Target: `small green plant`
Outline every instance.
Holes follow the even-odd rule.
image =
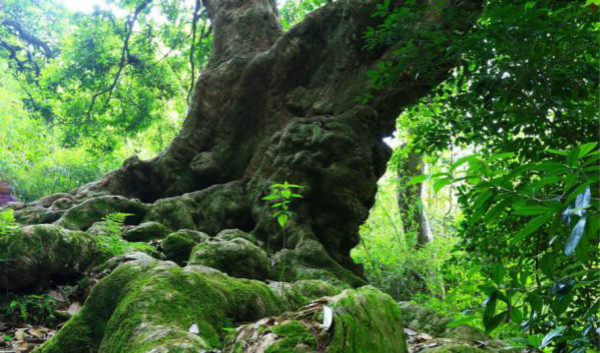
[[[139,250],[140,251],[152,253],[156,251],[151,245],[138,242],[128,242],[122,239],[122,229],[127,217],[133,215],[128,213],[111,213],[104,217],[100,225],[100,232],[97,238],[102,252],[111,257],[123,254],[129,251]]]
[[[271,202],[271,206],[272,215],[277,221],[282,230],[283,240],[282,248],[286,248],[286,225],[289,220],[296,215],[291,209],[290,207],[294,199],[302,198],[302,195],[296,193],[303,187],[293,184],[289,184],[286,180],[283,184],[279,183],[275,183],[269,187],[270,191],[269,195],[262,198],[262,201]],[[280,282],[283,282],[283,279],[285,271],[285,263],[281,270],[280,277]],[[282,298],[284,295],[284,287],[282,284],[281,289]]]
[[[295,198],[302,198],[302,196],[296,192],[303,187],[293,184],[289,184],[286,180],[283,184],[277,183],[270,186],[270,194],[262,198],[263,201],[268,201],[272,202],[271,209],[273,212],[273,216],[278,222],[281,228],[284,229],[289,219],[295,216],[295,213],[291,211],[290,206]]]
[[[43,295],[28,295],[20,297],[16,297],[9,302],[4,311],[9,320],[16,322],[23,322],[35,325],[46,325],[53,324],[56,319],[54,313],[59,303],[56,299],[51,296],[45,294]]]
[[[7,235],[11,234],[16,230],[17,226],[17,224],[14,217],[14,211],[11,209],[8,210],[0,212],[0,237],[3,237]]]

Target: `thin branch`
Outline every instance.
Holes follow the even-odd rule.
[[[125,22],[125,37],[122,49],[117,72],[110,86],[104,90],[98,92],[93,95],[90,105],[86,114],[85,131],[87,133],[89,124],[91,121],[91,115],[96,102],[99,97],[107,93],[109,94],[104,104],[105,108],[109,104],[112,97],[112,94],[119,80],[124,68],[127,64],[127,58],[129,54],[129,44],[133,31],[134,26],[140,13],[149,6],[152,0],[146,0],[136,7],[132,16]]]
[[[187,99],[188,105],[189,103],[190,97],[194,87],[195,79],[195,66],[194,57],[196,38],[197,28],[197,24],[200,17],[206,12],[205,8],[200,15],[199,12],[201,5],[201,0],[196,0],[193,14],[192,23],[192,37],[190,51],[189,59],[191,67],[191,79],[190,86],[188,92]],[[206,26],[204,23],[201,36],[201,40],[203,39]]]
[[[127,59],[129,55],[129,43],[131,36],[133,32],[133,28],[138,16],[153,0],[146,0],[135,9],[133,16],[126,22],[126,35],[122,49],[121,56],[119,64],[119,68],[111,85],[107,90],[108,94],[109,94],[105,103],[106,107],[109,103],[112,97],[112,93],[117,84],[123,70],[127,63]]]

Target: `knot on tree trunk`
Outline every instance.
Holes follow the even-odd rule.
[[[275,1],[269,0],[206,0],[205,4],[209,15],[213,22],[214,38],[213,51],[211,59],[211,67],[235,56],[246,56],[267,49],[283,34]]]

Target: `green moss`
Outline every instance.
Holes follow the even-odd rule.
[[[188,260],[194,246],[210,238],[207,234],[190,230],[180,230],[176,232],[169,234],[161,243],[162,250],[167,258],[181,265],[185,264]]]
[[[76,353],[86,351],[105,353],[142,353],[158,347],[162,349],[188,349],[197,351],[217,348],[221,346],[222,329],[228,322],[228,316],[237,320],[253,320],[278,312],[281,302],[266,285],[257,281],[236,279],[214,271],[203,271],[193,267],[181,268],[167,262],[134,261],[121,265],[95,287],[82,310],[73,318],[50,340],[35,352],[42,353]],[[193,335],[188,329],[194,324],[199,326],[200,335]]]
[[[269,259],[265,251],[243,238],[235,238],[230,241],[221,240],[217,238],[201,243],[194,247],[189,263],[211,267],[222,271],[234,277],[263,279],[267,277],[269,266]]]
[[[158,222],[151,221],[149,222],[145,222],[133,228],[128,230],[123,234],[123,238],[128,241],[133,242],[146,242],[158,239],[162,239],[168,235],[171,231],[167,228]]]
[[[328,348],[327,353],[406,353],[407,351],[401,313],[395,302],[390,296],[371,286],[367,286],[354,290],[347,290],[332,299],[329,304],[334,311],[333,339]]]
[[[147,206],[137,201],[128,199],[121,196],[99,196],[86,201],[69,209],[56,223],[62,227],[74,230],[85,230],[91,227],[94,223],[99,221],[109,214],[117,212],[126,213],[130,213],[134,215],[129,217],[129,220],[141,220],[147,211]]]
[[[230,241],[236,238],[241,238],[245,239],[249,241],[255,245],[259,245],[255,237],[250,234],[238,229],[227,229],[218,233],[216,237],[221,239]]]
[[[271,282],[269,286],[277,296],[278,295],[285,304],[286,309],[291,310],[295,310],[308,304],[315,299],[327,296],[333,296],[340,293],[344,289],[349,288],[346,286],[337,286],[325,281],[319,280],[302,280],[291,283]]]
[[[44,285],[46,281],[55,276],[68,276],[82,272],[91,265],[98,257],[97,245],[94,237],[86,233],[66,230],[54,225],[43,224],[41,225],[27,226],[0,239],[0,254],[6,254],[8,260],[0,265],[0,287],[11,289],[21,289],[33,284]]]
[[[290,321],[283,324],[279,325],[273,327],[272,332],[280,338],[273,344],[266,348],[265,353],[293,353],[297,352],[296,347],[301,345],[305,347],[299,348],[300,349],[309,348],[316,349],[316,340],[312,333],[299,321]]]

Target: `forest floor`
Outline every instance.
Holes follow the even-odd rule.
[[[56,286],[34,296],[24,297],[29,299],[8,300],[4,306],[13,312],[9,313],[0,313],[0,353],[29,353],[52,337],[69,319],[79,311],[85,298],[89,293],[93,285],[98,282],[98,278],[94,278],[87,286],[83,287],[78,284],[71,286]],[[409,353],[417,353],[425,349],[443,345],[443,340],[437,339],[425,332],[418,332],[411,329],[404,328],[407,340]],[[33,325],[27,322],[38,321],[38,325]],[[27,313],[27,320],[23,318],[22,313]]]

